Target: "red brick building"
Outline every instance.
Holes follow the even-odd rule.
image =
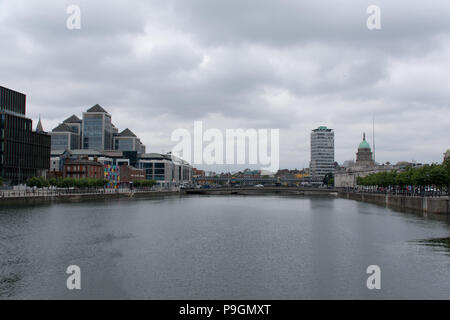
[[[195,168],[192,168],[192,176],[197,177],[205,177],[206,174],[204,170],[200,170]]]
[[[136,181],[140,180],[144,180],[146,179],[145,170],[143,169],[138,169],[131,166],[125,165],[121,165],[120,168],[120,183],[122,184],[126,183],[125,184]]]
[[[79,160],[67,160],[64,164],[64,178],[73,178],[78,179],[85,178],[104,179],[104,168],[102,164],[98,162],[84,159]]]

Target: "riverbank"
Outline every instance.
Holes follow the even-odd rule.
[[[411,210],[419,212],[435,214],[450,214],[450,197],[412,197],[396,195],[382,194],[360,193],[339,191],[338,196],[342,198],[370,203],[379,205],[394,209],[405,210]]]
[[[304,196],[330,196],[365,202],[400,210],[409,210],[426,213],[435,214],[450,214],[450,197],[410,197],[397,195],[349,192],[333,189],[274,187],[257,188],[253,187],[243,187],[241,188],[229,188],[173,190],[135,190],[131,191],[126,189],[114,190],[107,190],[88,192],[84,191],[80,192],[73,190],[69,193],[60,193],[44,192],[30,193],[16,192],[6,197],[0,195],[0,203],[32,204],[61,201],[64,202],[76,202],[88,200],[128,199],[135,198],[155,197],[181,195],[247,195],[245,196],[272,194],[281,195]]]
[[[180,191],[176,190],[139,191],[121,190],[118,192],[94,192],[72,193],[63,194],[59,193],[50,193],[20,195],[22,194],[18,191],[16,196],[0,197],[0,204],[36,204],[40,203],[61,201],[62,202],[76,202],[89,200],[112,199],[117,199],[153,197],[180,195]]]
[[[40,190],[35,192],[13,191],[6,193],[0,194],[0,204],[37,204],[49,202],[76,202],[92,200],[125,199],[182,195],[243,195],[247,196],[258,195],[280,195],[303,196],[331,196],[336,197],[338,194],[336,190],[332,189],[277,187],[256,188],[254,187],[244,187],[240,188],[222,188],[175,190],[149,190],[131,191],[127,189],[112,190],[108,189],[94,190],[90,192],[86,190],[67,190],[63,192],[55,192],[44,190]]]

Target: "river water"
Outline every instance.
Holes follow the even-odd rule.
[[[265,299],[450,299],[450,224],[447,217],[437,219],[411,213],[396,212],[386,208],[365,203],[330,197],[238,196],[185,196],[150,199],[107,200],[72,203],[57,203],[33,206],[0,205],[0,299]],[[81,270],[81,290],[68,290],[66,286],[66,267],[77,264]],[[378,265],[381,270],[381,290],[369,290],[365,284],[369,275],[365,272],[369,265]]]

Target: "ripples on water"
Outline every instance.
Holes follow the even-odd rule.
[[[375,299],[408,298],[413,299],[450,298],[450,245],[448,217],[431,218],[415,214],[395,212],[387,208],[349,200],[321,197],[314,198],[271,196],[194,196],[154,199],[121,200],[50,204],[37,206],[0,206],[0,298],[77,299],[308,299]],[[65,288],[66,277],[65,270],[71,264],[80,265],[82,272],[82,290],[77,292],[69,291]],[[380,265],[382,272],[382,291],[371,291],[366,288],[366,267],[373,264]]]

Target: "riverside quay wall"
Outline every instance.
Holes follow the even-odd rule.
[[[88,200],[102,200],[125,199],[172,196],[180,195],[180,191],[176,190],[141,191],[134,191],[120,190],[120,192],[83,192],[63,193],[41,192],[32,193],[16,192],[9,192],[7,195],[0,193],[0,205],[5,204],[36,204],[50,202],[78,202]]]
[[[362,193],[348,192],[338,191],[338,197],[354,200],[361,201],[384,206],[395,209],[406,210],[411,210],[434,214],[449,214],[450,204],[450,197],[413,197],[397,195]]]

